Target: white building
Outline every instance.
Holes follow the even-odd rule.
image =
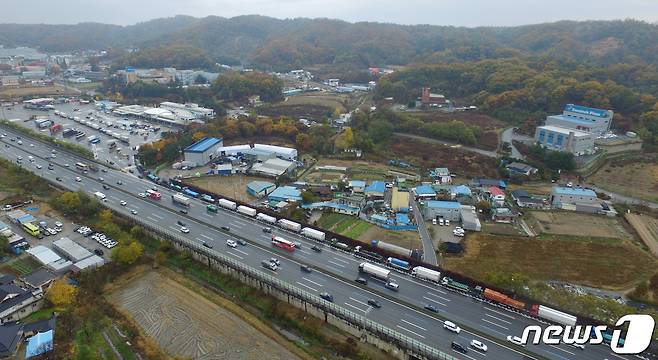
[[[187,103],[183,104],[171,102],[160,102],[160,108],[168,110],[174,112],[180,112],[178,111],[188,112],[192,115],[197,119],[205,119],[214,117],[215,113],[213,109],[201,107],[197,104],[193,103]]]
[[[205,138],[191,145],[184,149],[185,162],[196,164],[194,165],[198,166],[205,165],[214,159],[217,153],[217,149],[223,146],[223,138]]]
[[[590,133],[578,130],[550,125],[545,125],[537,127],[534,139],[542,146],[550,150],[564,151],[572,153],[575,155],[582,155],[594,153],[594,144],[595,136]]]
[[[567,104],[564,109],[562,115],[552,115],[547,117],[545,124],[565,128],[572,129],[595,134],[596,135],[601,135],[609,131],[613,118],[614,114],[612,110],[606,110],[593,108],[571,104]]]
[[[297,150],[293,148],[284,147],[271,145],[259,144],[255,144],[254,149],[262,151],[270,152],[276,154],[277,157],[279,157],[290,160],[294,160],[297,158],[298,154]]]

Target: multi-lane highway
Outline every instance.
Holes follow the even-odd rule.
[[[540,324],[535,319],[450,291],[443,287],[422,281],[402,273],[394,273],[392,277],[400,286],[399,292],[393,292],[385,288],[383,283],[371,279],[366,286],[353,281],[358,275],[357,265],[364,261],[350,254],[325,246],[320,254],[310,250],[315,243],[298,235],[273,227],[273,233],[287,239],[302,242],[302,248],[290,253],[271,247],[270,234],[263,233],[263,228],[271,226],[233,212],[220,210],[217,214],[207,212],[204,203],[193,199],[187,214],[180,213],[181,208],[171,202],[172,190],[157,186],[162,195],[161,201],[142,198],[138,194],[155,185],[132,175],[112,169],[102,172],[85,174],[75,169],[74,163],[84,160],[57,148],[56,159],[49,158],[53,146],[30,139],[12,130],[0,127],[0,132],[8,135],[1,138],[0,155],[16,163],[17,156],[23,156],[22,166],[36,174],[65,188],[90,192],[100,191],[108,195],[105,205],[119,213],[128,214],[134,209],[142,222],[172,231],[180,231],[179,220],[191,231],[180,234],[189,240],[212,245],[213,250],[259,269],[261,261],[273,257],[280,259],[282,265],[275,275],[293,286],[312,292],[327,292],[333,295],[336,304],[428,345],[462,359],[514,359],[529,358],[570,359],[631,359],[614,354],[606,345],[588,346],[583,350],[567,345],[529,345],[524,348],[535,355],[531,357],[520,352],[521,348],[506,341],[508,335],[520,336],[525,326]],[[474,338],[489,346],[485,354],[472,349],[466,354],[458,353],[450,348],[454,340],[467,347]],[[458,335],[443,329],[443,322],[447,318],[463,328]],[[226,241],[237,236],[249,241],[247,245],[233,248],[226,245]],[[299,271],[302,264],[311,266],[314,270],[311,274]],[[367,304],[370,298],[381,302],[381,308],[375,308]],[[429,303],[438,309],[438,313],[430,312],[422,308]],[[22,146],[9,140],[17,136],[23,136]],[[221,226],[230,226],[230,231],[221,230]],[[34,163],[28,162],[28,155],[35,158]],[[53,164],[53,170],[48,170],[48,162]],[[104,191],[103,184],[111,188]]]

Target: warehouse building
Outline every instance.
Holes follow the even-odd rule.
[[[197,166],[201,166],[210,162],[216,157],[217,149],[223,146],[223,138],[210,138],[205,138],[191,145],[184,149],[185,161],[196,165]]]
[[[248,183],[246,189],[249,194],[255,197],[260,198],[265,196],[272,192],[277,186],[273,183],[265,181],[253,181]]]
[[[244,151],[251,150],[251,146],[249,144],[246,144],[242,145],[225,146],[218,148],[217,153],[221,156],[234,156],[243,154]]]
[[[73,264],[71,267],[71,272],[78,273],[85,270],[90,269],[94,269],[102,266],[106,263],[104,259],[96,255],[91,256],[86,258]]]
[[[373,181],[369,186],[365,188],[365,192],[366,196],[370,198],[370,197],[383,198],[386,189],[386,185],[384,182],[378,181]]]
[[[462,223],[462,227],[466,230],[475,231],[481,231],[481,224],[479,219],[477,213],[475,206],[465,205],[460,205],[460,215]]]
[[[436,198],[437,194],[433,187],[429,185],[418,185],[414,190],[415,194],[418,199],[428,199],[426,200],[434,199]]]
[[[600,203],[595,192],[589,189],[579,188],[559,187],[557,186],[552,189],[550,201],[553,206],[558,207],[563,207],[563,205],[579,205],[577,204],[586,205],[595,205]]]
[[[300,190],[294,187],[290,186],[283,186],[276,189],[268,195],[268,200],[274,202],[292,202],[301,201],[302,199]]]
[[[297,158],[298,154],[297,150],[293,148],[278,146],[262,144],[255,144],[253,148],[257,150],[273,153],[278,157],[289,160],[294,160]]]
[[[582,155],[594,153],[594,142],[595,138],[593,134],[587,132],[574,129],[561,127],[550,125],[538,126],[535,133],[535,140],[542,146],[550,150],[563,151],[570,152],[577,156]]]
[[[74,262],[78,262],[89,257],[93,255],[92,253],[67,237],[64,237],[59,240],[53,242],[53,246],[55,250],[56,250],[70,260]]]
[[[213,109],[201,107],[197,104],[193,103],[185,103],[185,104],[170,102],[160,102],[160,108],[168,110],[176,114],[181,114],[187,116],[189,115],[196,119],[206,119],[214,117],[215,113]]]
[[[459,221],[461,217],[460,210],[461,210],[461,206],[459,202],[451,201],[443,201],[431,200],[423,202],[424,215],[426,219],[446,219],[452,221]]]
[[[571,104],[567,104],[564,109],[562,115],[551,115],[547,117],[545,124],[548,125],[590,133],[596,136],[602,135],[610,130],[611,125],[614,113],[610,110],[606,110],[593,108]]]
[[[277,158],[273,158],[261,163],[254,164],[250,170],[251,173],[259,175],[273,177],[277,177],[286,174],[291,173],[296,167],[295,163],[291,161],[284,160]]]

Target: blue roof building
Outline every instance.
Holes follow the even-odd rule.
[[[278,188],[271,192],[268,196],[269,201],[279,202],[284,201],[290,202],[301,201],[302,199],[300,190],[294,187],[290,186],[283,186]]]
[[[27,339],[28,343],[26,349],[25,359],[40,355],[53,350],[53,330],[49,330],[44,333],[39,333]]]
[[[573,188],[556,186],[552,188],[551,197],[551,204],[556,207],[561,208],[565,205],[574,205],[579,206],[582,208],[591,207],[597,209],[600,207],[600,202],[598,201],[596,193],[592,190],[583,188]]]
[[[386,188],[386,184],[384,182],[378,181],[374,181],[372,184],[367,187],[366,186],[365,192],[367,196],[383,197]]]
[[[196,165],[197,166],[201,166],[206,164],[213,160],[213,158],[218,157],[216,153],[219,148],[223,147],[223,138],[215,138],[211,137],[202,139],[184,149],[185,161]]]
[[[366,182],[361,180],[354,180],[350,181],[349,185],[352,189],[352,192],[359,193],[363,193],[366,187]]]
[[[589,189],[581,188],[559,187],[555,187],[554,186],[553,191],[554,194],[572,196],[583,196],[596,197],[596,193],[593,190]]]
[[[396,213],[396,224],[399,225],[406,225],[410,223],[412,223],[411,222],[407,214],[401,213]]]
[[[437,194],[433,188],[429,185],[420,185],[415,188],[415,192],[418,198],[435,198]]]
[[[248,183],[246,189],[248,193],[255,197],[259,198],[264,196],[273,191],[277,186],[273,183],[265,181],[253,181]]]

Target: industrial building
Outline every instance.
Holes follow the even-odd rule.
[[[268,195],[268,200],[275,202],[283,202],[281,201],[290,202],[294,202],[301,201],[302,199],[300,190],[294,187],[290,186],[283,186],[276,189]]]
[[[90,269],[94,269],[102,266],[106,263],[104,259],[96,255],[91,256],[86,258],[75,263],[71,267],[71,272],[78,273],[85,270]]]
[[[259,150],[274,153],[278,157],[289,160],[294,160],[297,158],[298,154],[297,150],[293,148],[278,146],[262,144],[255,144],[253,148]]]
[[[477,213],[475,206],[465,205],[460,205],[460,217],[462,222],[462,226],[465,230],[476,231],[481,231],[481,224],[479,219]]]
[[[215,113],[213,109],[201,107],[197,104],[193,103],[186,103],[184,104],[172,102],[161,102],[160,105],[160,109],[164,109],[170,111],[175,114],[179,114],[186,115],[190,114],[196,119],[206,119],[214,117]]]
[[[249,144],[245,144],[243,145],[224,146],[222,147],[217,149],[217,151],[218,155],[223,156],[234,156],[243,154],[244,151],[251,150],[251,146]]]
[[[292,172],[296,167],[295,162],[284,160],[277,158],[273,158],[261,163],[254,164],[250,170],[251,173],[259,175],[273,177],[277,177]]]
[[[580,204],[586,204],[590,205],[599,203],[596,193],[593,190],[581,188],[557,187],[557,186],[552,189],[550,201],[553,206],[560,207],[565,204],[571,204],[575,205]]]
[[[564,109],[562,115],[551,115],[547,117],[545,124],[548,125],[591,133],[597,136],[604,134],[610,130],[611,125],[614,114],[612,110],[606,110],[593,108],[571,104],[567,104]]]
[[[56,273],[63,273],[69,270],[69,269],[73,263],[70,261],[63,259],[52,250],[46,247],[41,245],[36,246],[31,248],[25,251],[29,254],[37,261],[51,270]]]
[[[366,186],[366,182],[361,180],[351,180],[349,183],[349,187],[351,188],[353,193],[364,193]]]
[[[367,197],[372,197],[383,198],[386,189],[386,185],[384,182],[378,181],[374,181],[367,187],[366,187],[364,191]]]
[[[572,153],[575,155],[582,155],[594,153],[594,144],[595,136],[591,133],[570,128],[559,127],[552,125],[546,125],[537,127],[534,138],[538,144],[550,150],[564,151]]]
[[[87,258],[93,255],[92,253],[67,237],[64,237],[59,240],[53,242],[53,246],[55,250],[56,250],[70,260],[74,262],[77,262]]]
[[[217,149],[223,146],[223,138],[205,138],[200,140],[184,149],[185,161],[196,165],[197,166],[201,166],[210,162],[216,157]]]
[[[425,199],[429,200],[431,199],[435,199],[437,195],[436,191],[429,185],[418,185],[414,190],[415,194],[418,199]]]
[[[443,201],[432,200],[421,203],[425,206],[423,206],[424,215],[426,219],[439,219],[443,218],[452,221],[459,221],[461,217],[460,210],[461,212],[461,206],[459,202],[451,201]]]
[[[277,186],[273,183],[265,181],[253,181],[248,183],[246,189],[249,194],[255,197],[260,198],[272,192]]]

